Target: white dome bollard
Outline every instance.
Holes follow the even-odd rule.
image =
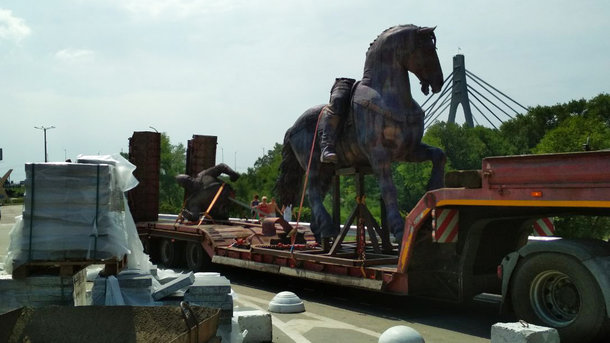
[[[305,308],[304,304],[299,297],[292,292],[284,291],[277,294],[270,302],[268,307],[268,311],[272,312],[281,313],[295,313],[304,312]]]
[[[390,328],[383,332],[379,338],[378,343],[425,343],[423,337],[415,329],[402,325],[398,325]]]

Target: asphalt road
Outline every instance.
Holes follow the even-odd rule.
[[[513,319],[500,317],[496,306],[485,304],[467,307],[434,302],[427,300],[393,296],[329,285],[224,266],[218,266],[218,271],[229,279],[237,296],[235,303],[236,309],[256,309],[267,310],[269,302],[280,291],[292,291],[304,301],[306,311],[298,314],[272,314],[273,332],[273,343],[313,343],[322,342],[345,343],[377,343],[380,335],[389,328],[398,325],[406,325],[418,331],[424,338],[427,343],[469,343],[490,342],[490,329],[492,324],[501,321],[513,321]],[[21,205],[1,206],[2,216],[0,220],[0,261],[4,260],[9,243],[9,232],[13,224],[15,216],[21,215]]]
[[[300,343],[313,342],[358,343],[376,343],[383,332],[389,328],[398,325],[406,325],[418,331],[428,343],[442,342],[465,343],[489,342],[491,325],[500,321],[513,321],[509,318],[500,318],[496,305],[482,304],[467,307],[435,302],[427,300],[386,295],[373,292],[357,290],[246,270],[224,267],[219,267],[218,271],[231,280],[232,288],[237,293],[236,308],[254,308],[266,310],[271,299],[280,291],[291,291],[300,297],[305,303],[306,312],[298,314],[272,314],[273,332],[273,342],[291,342]]]

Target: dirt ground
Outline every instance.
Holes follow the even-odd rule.
[[[33,343],[44,342],[85,342],[89,343],[122,342],[169,342],[188,330],[179,307],[175,306],[142,307],[108,306],[65,307],[57,306],[50,306],[42,308],[25,307],[0,316],[0,342],[29,342]],[[209,318],[217,321],[218,310],[194,306],[192,308],[199,322]]]

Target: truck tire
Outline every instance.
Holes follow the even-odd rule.
[[[167,268],[176,267],[180,266],[182,260],[180,256],[183,256],[180,242],[174,242],[170,239],[161,239],[158,246],[159,256],[159,263]]]
[[[562,343],[577,342],[582,343],[596,341],[603,332],[606,319],[606,313],[604,299],[599,286],[589,271],[576,258],[558,253],[541,253],[527,257],[518,264],[512,282],[512,288],[511,297],[514,311],[519,319],[539,325],[556,328],[560,335]]]
[[[187,267],[191,270],[195,272],[208,270],[211,265],[211,259],[207,253],[205,252],[200,243],[194,242],[187,242],[185,250],[185,256]]]

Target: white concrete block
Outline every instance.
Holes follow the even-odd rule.
[[[243,340],[243,343],[251,343],[272,342],[272,323],[271,314],[267,312],[259,310],[250,310],[248,311],[244,311],[234,312],[238,324],[240,333],[247,329],[247,333]]]
[[[153,292],[152,296],[154,300],[159,300],[166,296],[167,296],[181,289],[193,284],[195,280],[194,273],[190,272],[186,274],[181,274],[178,278],[165,284],[160,288],[154,292]]]
[[[539,326],[522,322],[515,322],[513,323],[497,323],[492,326],[491,331],[491,343],[559,343],[560,339],[558,331],[553,328]]]

